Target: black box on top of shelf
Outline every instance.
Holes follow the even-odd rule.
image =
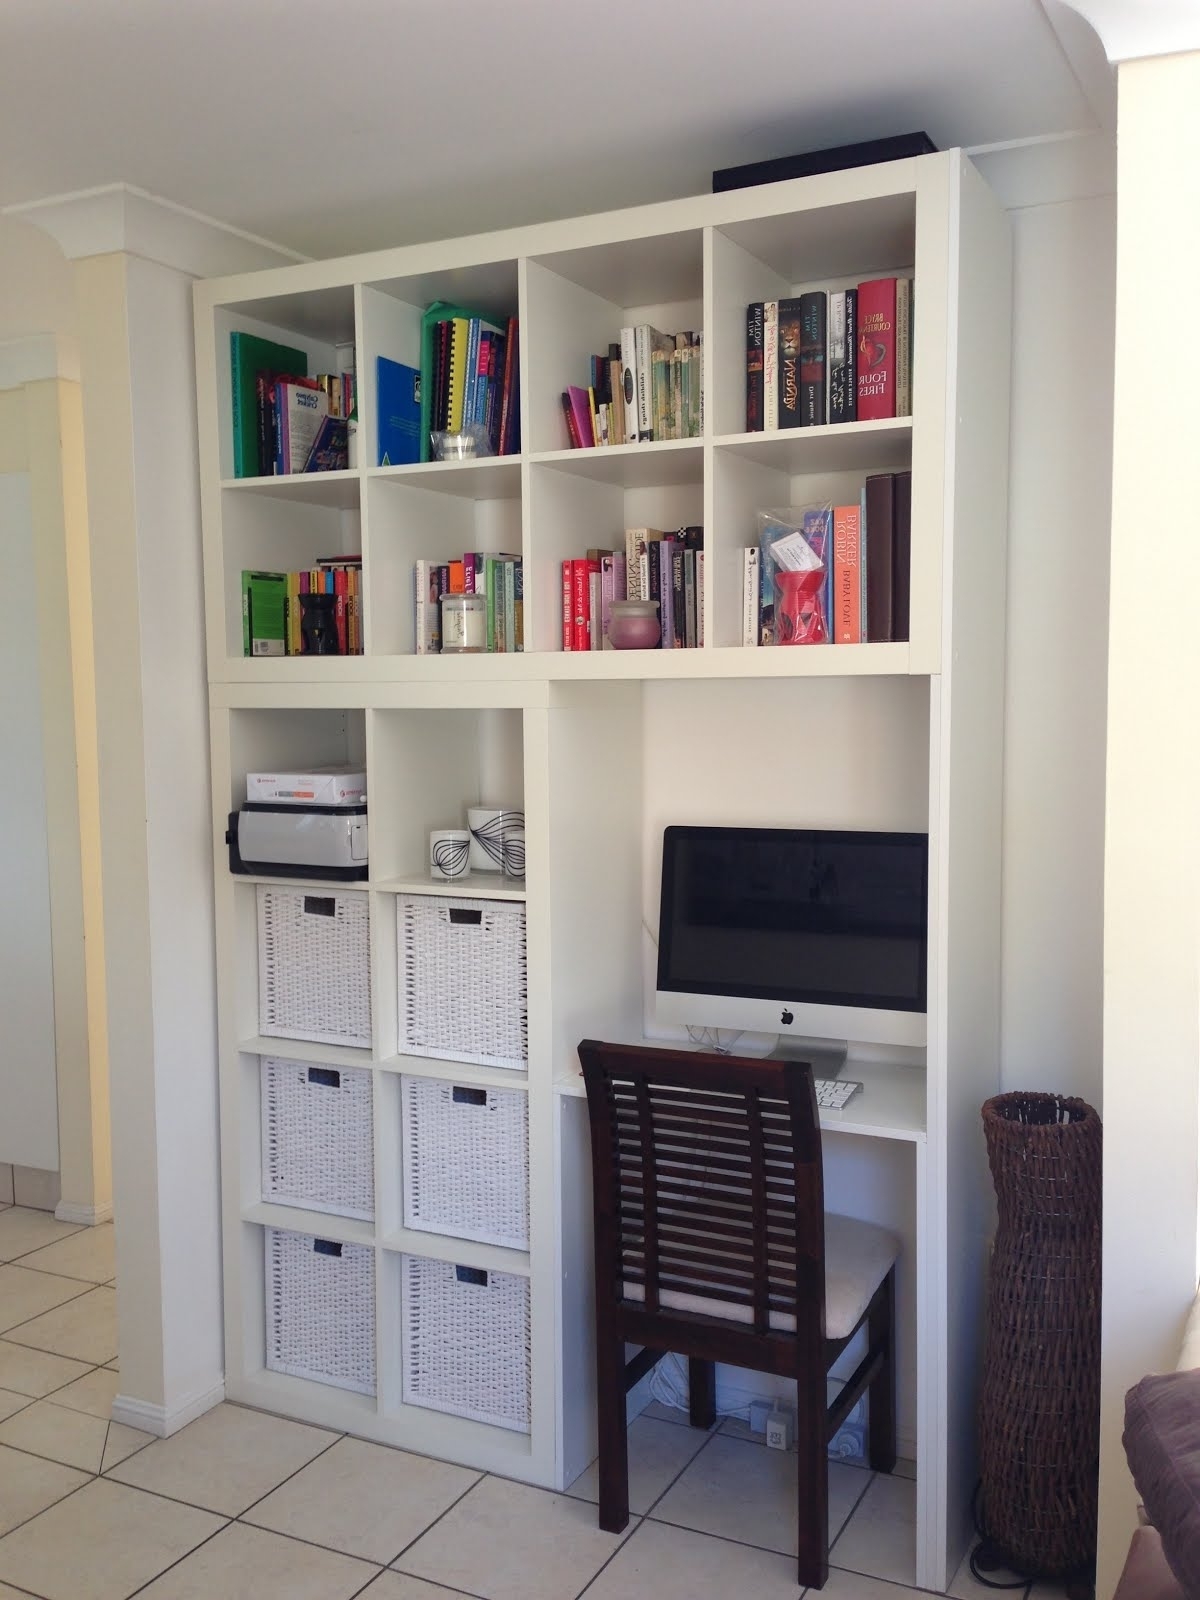
[[[712,177],[712,191],[718,192],[918,156],[936,152],[937,147],[925,132],[915,132],[715,170]]]

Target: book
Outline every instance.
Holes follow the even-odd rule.
[[[344,470],[348,467],[348,420],[343,417],[326,414],[321,420],[302,469],[306,473],[325,471]]]
[[[757,647],[760,643],[759,633],[760,583],[759,565],[760,561],[759,546],[755,545],[743,549],[743,603],[742,646]]]
[[[515,618],[515,652],[524,652],[523,589],[523,561],[519,559],[514,562],[513,598]]]
[[[589,631],[588,647],[592,652],[602,649],[602,574],[599,562],[593,567],[589,561],[588,580]]]
[[[417,463],[420,459],[421,397],[421,376],[418,369],[379,355],[376,365],[377,462],[381,467]]]
[[[861,527],[860,505],[835,506],[833,513],[833,564],[831,640],[839,644],[861,642],[861,561],[860,557]]]
[[[747,308],[746,373],[746,431],[763,431],[763,365],[764,309],[763,302],[753,302]]]
[[[764,354],[763,377],[763,427],[765,431],[773,431],[779,428],[778,387],[778,302],[773,300],[764,302],[763,350]]]
[[[621,328],[620,335],[621,365],[621,399],[624,410],[624,428],[627,442],[631,443],[640,441],[638,417],[636,346],[634,328],[630,326]]]
[[[661,530],[645,528],[625,529],[626,545],[626,574],[627,598],[632,600],[649,599],[648,590],[642,587],[642,562],[648,542],[662,539]]]
[[[574,618],[573,562],[568,559],[561,562],[561,646],[564,651],[573,651],[575,647]]]
[[[804,510],[801,519],[801,530],[809,546],[822,563],[824,570],[821,588],[818,597],[819,622],[814,625],[812,632],[812,642],[828,642],[832,636],[830,621],[832,608],[833,536],[833,514],[831,508],[823,506]]]
[[[858,305],[858,289],[850,288],[845,291],[846,349],[846,393],[844,421],[851,422],[858,420],[856,362],[856,356],[859,320]]]
[[[504,371],[501,392],[500,417],[498,428],[497,453],[504,455],[518,452],[520,447],[519,408],[519,340],[518,319],[514,316],[508,319],[505,336],[504,359]]]
[[[560,402],[566,425],[568,441],[568,448],[582,448],[583,442],[576,420],[570,396],[567,391],[563,391],[560,396]]]
[[[896,285],[896,399],[895,416],[900,417],[911,415],[911,279],[898,277]]]
[[[577,651],[590,651],[590,630],[591,620],[589,576],[593,568],[598,572],[599,564],[583,557],[571,561],[571,608],[573,649]]]
[[[286,654],[288,574],[279,572],[243,570],[241,575],[243,639],[243,654],[247,657],[282,656]]]
[[[274,387],[277,436],[275,465],[277,473],[283,475],[303,472],[322,420],[328,414],[328,395],[314,380],[288,378],[279,380]]]
[[[908,641],[910,625],[911,498],[911,471],[895,473],[894,514],[892,557],[893,602],[891,638],[896,641]]]
[[[422,315],[421,325],[420,383],[421,387],[420,442],[419,461],[429,461],[432,457],[430,436],[432,431],[447,427],[447,415],[443,404],[449,387],[447,362],[449,339],[442,329],[457,319],[469,323],[475,311],[441,300],[430,303]]]
[[[307,373],[307,356],[305,352],[246,332],[232,331],[230,337],[231,399],[232,407],[233,476],[237,478],[260,475],[272,470],[259,459],[260,435],[257,390],[258,373],[263,372],[302,377]]]
[[[517,650],[516,635],[516,570],[520,563],[518,558],[506,558],[502,566],[504,601],[504,650],[508,653],[513,653]]]
[[[827,294],[823,291],[812,291],[800,295],[799,406],[801,426],[823,425],[827,419],[826,401],[827,369]]]
[[[861,283],[858,288],[858,331],[856,353],[857,420],[873,420],[896,416],[896,279],[892,277]]]
[[[414,568],[415,602],[415,648],[418,655],[438,653],[440,649],[440,599],[436,564],[424,559],[417,559]]]
[[[864,541],[867,553],[866,591],[867,625],[865,637],[870,642],[890,640],[893,636],[893,582],[895,502],[895,476],[891,474],[868,475],[865,483],[866,513]]]
[[[600,557],[600,649],[611,648],[608,635],[613,600],[625,600],[625,555],[615,552],[607,552]]]
[[[582,447],[593,446],[596,442],[593,429],[591,401],[588,390],[574,385],[569,385],[566,392],[571,415],[574,420],[574,432]]]
[[[777,356],[777,396],[778,426],[781,430],[800,426],[802,421],[801,402],[801,388],[802,298],[792,298],[778,301]]]
[[[660,433],[655,433],[655,398],[654,357],[668,356],[674,348],[675,340],[647,324],[640,324],[635,329],[638,439],[648,441],[662,436],[660,422]]]

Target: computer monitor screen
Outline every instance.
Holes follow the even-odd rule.
[[[901,1044],[925,1042],[928,869],[928,835],[913,833],[771,828],[672,826],[664,831],[657,992],[659,1019]]]

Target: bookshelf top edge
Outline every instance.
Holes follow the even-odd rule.
[[[286,293],[315,292],[501,261],[534,257],[710,227],[917,193],[926,181],[957,172],[965,157],[959,149],[715,193],[707,193],[483,233],[471,234],[197,281],[193,286],[196,312]]]

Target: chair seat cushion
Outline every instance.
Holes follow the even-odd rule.
[[[1127,1392],[1123,1441],[1131,1473],[1150,1520],[1160,1536],[1167,1562],[1186,1595],[1200,1594],[1200,1369],[1147,1376]]]
[[[826,1288],[826,1338],[843,1339],[851,1333],[863,1316],[872,1297],[900,1253],[900,1241],[884,1227],[828,1212],[825,1216]],[[751,1308],[701,1294],[665,1289],[659,1294],[662,1308],[701,1314],[748,1325],[754,1319]],[[768,1324],[773,1331],[795,1332],[795,1317],[788,1312],[771,1311]],[[637,1302],[644,1301],[644,1286],[627,1280],[623,1284],[623,1298]]]

